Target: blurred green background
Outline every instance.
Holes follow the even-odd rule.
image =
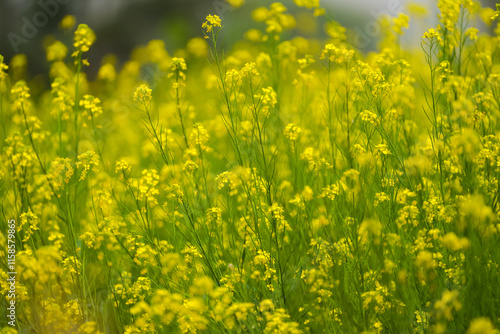
[[[274,1],[258,0],[248,0],[241,8],[233,9],[223,0],[29,0],[0,0],[0,54],[4,55],[8,64],[15,53],[24,53],[28,56],[30,76],[46,72],[48,67],[43,47],[43,39],[48,35],[57,33],[57,25],[66,14],[76,15],[77,23],[87,23],[96,33],[98,39],[88,55],[91,66],[89,70],[91,77],[98,67],[103,56],[110,53],[117,55],[122,62],[126,60],[135,46],[142,45],[153,39],[163,39],[169,52],[173,54],[176,49],[183,47],[187,40],[196,36],[202,36],[201,25],[207,14],[218,14],[222,17],[224,26],[224,39],[226,46],[241,38],[244,32],[255,25],[250,18],[251,11],[259,6],[267,6]],[[406,13],[405,9],[410,0],[324,0],[320,2],[327,10],[327,17],[321,17],[311,28],[303,25],[312,24],[312,20],[298,21],[299,27],[292,33],[308,37],[316,37],[323,32],[322,25],[328,19],[334,19],[353,31],[366,32],[370,24],[374,22],[378,14],[385,13],[396,15],[394,8]],[[428,27],[435,24],[437,9],[435,0],[416,0],[428,9]],[[367,34],[359,47],[365,51],[373,49],[376,44],[376,34]],[[284,0],[283,3],[293,12],[306,11],[294,5],[292,0]],[[419,38],[421,32],[410,23],[414,31],[408,32],[409,38]],[[494,7],[495,0],[484,0],[484,4]],[[66,36],[64,42],[71,42],[71,36]]]

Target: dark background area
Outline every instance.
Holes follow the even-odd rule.
[[[43,47],[43,40],[47,35],[54,34],[67,44],[72,43],[72,35],[62,36],[57,27],[62,18],[68,14],[74,15],[78,23],[86,23],[96,32],[97,39],[87,56],[92,64],[98,64],[104,55],[110,53],[116,54],[121,60],[127,59],[133,48],[154,39],[164,39],[170,52],[182,46],[190,38],[201,35],[201,25],[207,13],[211,12],[212,2],[195,0],[170,1],[152,0],[44,0],[0,0],[0,54],[4,55],[7,64],[15,53],[27,54],[30,71],[34,74],[41,72],[48,68]],[[13,46],[12,40],[17,40],[18,36],[22,42],[18,44],[18,50]],[[44,25],[44,15],[39,12],[43,12],[48,19]],[[36,30],[28,29],[31,23]]]

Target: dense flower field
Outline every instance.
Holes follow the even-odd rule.
[[[184,48],[170,54],[160,39],[134,49],[129,61],[119,65],[115,56],[104,57],[95,80],[87,79],[87,57],[96,38],[92,29],[68,16],[61,23],[60,35],[45,39],[49,88],[40,77],[27,78],[28,58],[18,54],[7,65],[0,55],[1,167],[0,189],[2,223],[0,284],[4,311],[10,305],[7,260],[7,221],[16,219],[16,328],[2,318],[2,333],[338,333],[496,333],[500,320],[500,26],[498,20],[500,9],[482,8],[474,0],[438,0],[439,22],[408,48],[401,47],[401,34],[427,10],[413,4],[408,15],[380,18],[379,52],[362,53],[347,42],[345,27],[326,18],[318,0],[297,0],[254,9],[252,16],[256,26],[229,50],[221,47],[225,30],[224,21],[212,14],[200,25],[200,37],[191,39]],[[302,38],[295,18],[285,7],[293,7],[325,30],[325,37]],[[235,8],[243,1],[230,0]]]

